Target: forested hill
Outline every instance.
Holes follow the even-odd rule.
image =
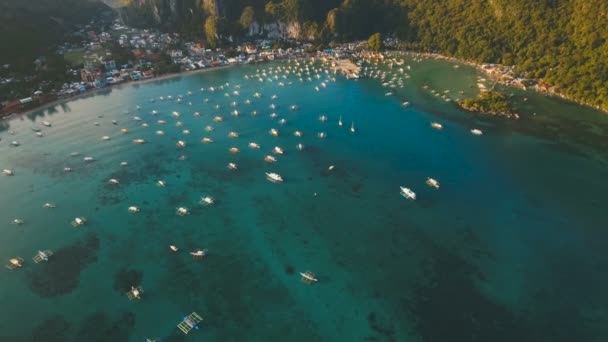
[[[516,66],[529,77],[539,78],[572,97],[608,110],[608,1],[603,0],[328,0],[108,0],[123,8],[119,11],[124,19],[135,25],[156,25],[221,44],[221,37],[236,37],[249,33],[268,33],[262,29],[254,30],[257,24],[283,22],[284,34],[302,39],[310,39],[321,43],[366,38],[373,32],[395,33],[410,47],[483,62],[493,62]]]
[[[17,64],[16,68],[31,68],[33,60],[40,54],[44,54],[54,47],[57,43],[63,41],[64,35],[69,33],[73,29],[75,24],[82,24],[87,23],[96,15],[109,8],[98,0],[0,0],[0,46],[2,47],[0,55],[0,64]]]

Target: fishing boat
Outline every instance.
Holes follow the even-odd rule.
[[[179,216],[185,216],[190,214],[190,213],[188,209],[183,207],[180,207],[176,209],[176,214]]]
[[[43,206],[43,208],[47,208],[47,209],[51,208],[55,208],[56,206],[54,204],[50,203],[45,203]]]
[[[272,128],[271,128],[269,132],[272,136],[278,137],[279,135],[278,131],[276,129]]]
[[[128,211],[131,213],[136,213],[140,211],[140,209],[138,207],[134,206],[130,206],[129,208],[128,206]]]
[[[206,249],[198,249],[190,253],[190,255],[192,255],[194,259],[201,259],[206,256],[207,256],[208,252],[208,250]]]
[[[172,245],[169,246],[169,247],[173,252],[177,252],[179,250],[176,246]]]
[[[128,292],[126,294],[129,300],[140,299],[141,299],[141,295],[144,292],[142,287],[141,286],[135,287],[131,286],[131,290]]]
[[[71,172],[72,170],[72,168],[68,167],[64,167],[64,172]]]
[[[132,142],[135,144],[144,144],[147,142],[143,139],[134,139]]]
[[[119,184],[119,181],[116,179],[113,178],[107,181],[109,182],[107,183],[115,185]]]
[[[104,136],[100,139],[103,141],[108,141],[112,139],[108,136]]]
[[[264,157],[264,161],[268,162],[269,163],[273,163],[277,161],[276,158],[270,155],[268,155]]]
[[[401,186],[400,189],[400,194],[404,197],[411,200],[415,200],[416,199],[416,195],[411,189]]]
[[[200,316],[195,312],[194,312],[189,315],[184,317],[183,319],[177,326],[180,331],[186,335],[192,330],[198,330],[199,328],[197,324],[203,320],[201,316]]]
[[[238,138],[239,136],[239,134],[237,132],[231,131],[228,135],[229,138]]]
[[[51,127],[53,125],[48,121],[42,121],[42,124],[47,127]]]
[[[301,280],[303,282],[307,284],[312,284],[310,283],[318,282],[318,280],[315,275],[315,274],[310,271],[305,271],[307,272],[300,272]]]
[[[273,153],[281,155],[285,154],[284,153],[283,149],[277,146],[276,145],[273,149]]]
[[[204,197],[201,197],[200,204],[207,206],[210,205],[214,204],[214,199],[212,197],[208,196]]]
[[[201,142],[206,144],[213,143],[213,140],[211,138],[203,137],[205,138],[201,139]]]
[[[295,137],[302,137],[302,133],[299,131],[295,131],[294,134]]]
[[[87,221],[86,218],[82,217],[77,217],[71,222],[72,226],[76,227],[84,225]]]
[[[302,151],[304,147],[301,143],[300,143],[296,145],[296,148],[300,151]]]
[[[190,130],[186,129],[185,128],[182,132],[182,134],[187,135],[191,134],[190,133]]]
[[[94,158],[90,156],[87,156],[83,158],[83,161],[87,162],[91,162],[96,160]]]
[[[20,143],[17,141],[13,141],[12,140],[11,145],[15,147],[20,146]]]
[[[223,121],[223,118],[221,116],[217,116],[215,117],[214,117],[213,121],[215,122],[219,122],[218,123]]]
[[[120,131],[121,134],[125,134],[129,133],[129,130],[126,128],[121,128]]]
[[[53,255],[53,252],[50,250],[46,250],[44,251],[38,251],[36,255],[32,258],[35,263],[37,264],[44,261],[45,262],[49,260],[49,257]]]
[[[266,173],[267,180],[268,180],[275,183],[279,183],[283,182],[283,180],[281,176],[279,174],[275,173]]]
[[[180,140],[180,141],[177,142],[176,145],[177,148],[185,148],[187,144],[186,143],[186,142]]]
[[[163,136],[165,134],[164,131],[160,130],[158,130],[154,133],[159,136]]]
[[[16,257],[9,259],[9,262],[4,266],[7,268],[10,270],[11,270],[22,267],[24,263],[24,261],[22,258],[18,257]]]
[[[9,176],[13,176],[15,174],[14,170],[10,169],[5,169],[1,172],[5,175]]]
[[[350,132],[352,133],[356,133],[355,132],[354,122],[351,122]]]
[[[228,164],[227,168],[230,170],[237,170],[238,168],[237,164],[231,162],[231,163]]]
[[[239,149],[235,147],[231,147],[229,150],[230,153],[234,154],[238,154],[240,151]]]
[[[338,122],[338,126],[341,126],[339,127],[343,126],[342,118],[340,115]]]
[[[12,222],[12,224],[19,225],[21,225],[25,223],[24,220],[20,219],[14,219]]]
[[[254,142],[250,142],[248,146],[253,149],[259,149],[260,147],[260,145]]]
[[[157,124],[161,125],[165,125],[166,123],[166,121],[164,120],[159,120],[158,119]]]
[[[440,183],[436,180],[432,178],[427,178],[426,183],[427,185],[436,189],[439,189],[440,187]]]
[[[208,126],[205,127],[205,129],[207,132],[211,132],[215,129],[213,127],[208,125]]]
[[[431,127],[435,129],[440,130],[443,128],[442,125],[442,124],[436,122],[432,122],[434,123],[431,123]]]
[[[327,135],[325,134],[327,133],[321,132],[317,134],[318,138],[322,139],[326,138]]]
[[[172,116],[176,118],[180,117],[180,113],[179,112],[173,111],[171,114]]]
[[[483,133],[481,130],[477,129],[471,129],[470,132],[474,135],[480,136],[484,134]]]

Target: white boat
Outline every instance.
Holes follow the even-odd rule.
[[[80,152],[72,152],[71,151],[70,156],[74,157],[75,156],[79,156],[80,154]]]
[[[51,123],[47,121],[42,121],[42,124],[47,127],[51,127]]]
[[[260,147],[260,145],[254,142],[250,142],[249,145],[250,148],[255,149],[259,149]]]
[[[298,146],[296,146],[299,151],[302,151],[304,147],[300,142],[299,144],[296,145]]]
[[[120,131],[121,134],[125,134],[129,133],[129,130],[126,128],[121,128]]]
[[[138,207],[134,206],[130,206],[129,208],[128,206],[128,211],[132,213],[136,213],[140,211],[140,209]]]
[[[328,168],[329,171],[331,171],[336,167],[334,165],[330,165]]]
[[[229,150],[230,153],[235,154],[239,153],[240,151],[239,149],[235,147],[231,147]]]
[[[108,141],[112,139],[108,136],[104,136],[100,139],[103,141]]]
[[[50,203],[45,203],[43,206],[43,208],[49,209],[51,208],[55,208],[56,206],[54,204]]]
[[[400,187],[400,194],[404,197],[411,200],[415,200],[416,199],[416,195],[411,189],[401,186]]]
[[[163,125],[167,123],[166,122],[165,120],[157,120],[157,122],[159,125]]]
[[[283,149],[277,146],[275,148],[274,146],[273,152],[276,154],[283,155],[284,153]]]
[[[294,134],[294,136],[298,137],[302,137],[302,133],[299,131],[295,131]]]
[[[128,164],[128,162],[124,161],[120,163],[120,166],[127,166]]]
[[[322,139],[326,138],[327,135],[325,134],[327,133],[321,132],[317,134],[318,138]]]
[[[11,145],[16,147],[21,145],[20,144],[18,141],[13,141],[12,140]]]
[[[190,134],[190,130],[186,129],[185,129],[181,132],[185,135],[189,135]]]
[[[184,216],[190,214],[190,213],[188,209],[183,207],[179,207],[178,209],[177,207],[176,214],[179,216]]]
[[[21,219],[15,219],[11,222],[16,225],[20,225],[24,224],[24,221]]]
[[[391,96],[394,94],[392,92],[388,92],[384,95],[387,96]]]
[[[177,252],[178,250],[178,248],[176,246],[172,245],[169,246],[169,247],[173,252]]]
[[[210,132],[211,132],[215,129],[213,127],[208,125],[208,126],[205,127],[205,131]]]
[[[483,132],[481,130],[477,129],[471,129],[470,131],[473,135],[477,135],[478,136],[483,135]]]
[[[189,253],[194,257],[196,257],[201,258],[206,256],[208,252],[206,249],[200,250],[200,249]]]
[[[227,168],[230,170],[237,170],[238,168],[237,164],[231,162],[231,163],[228,164]]]
[[[108,181],[109,184],[113,184],[115,185],[119,184],[119,181],[116,179],[113,178]]]
[[[143,144],[147,142],[143,139],[134,139],[132,142],[135,144]]]
[[[64,172],[71,172],[72,170],[72,168],[68,167],[64,167]]]
[[[214,199],[212,197],[208,196],[204,197],[202,197],[200,201],[200,204],[205,205],[205,206],[214,204]]]
[[[324,122],[328,121],[327,120],[327,116],[323,115],[322,114],[319,118],[319,121]]]
[[[268,156],[265,156],[264,161],[268,162],[269,163],[273,163],[277,161],[276,158],[270,155],[266,155]]]
[[[277,183],[283,182],[283,180],[281,176],[279,174],[275,173],[266,173],[266,176],[269,181]]]
[[[155,134],[161,136],[165,134],[164,131],[160,130],[159,130],[155,132]]]
[[[213,140],[210,138],[205,137],[201,139],[201,142],[206,144],[213,143]]]
[[[13,170],[11,169],[5,169],[1,172],[5,175],[9,176],[13,176],[15,174]]]
[[[142,121],[142,118],[138,116],[136,116],[132,118],[134,119],[132,120],[137,121]]]
[[[271,135],[277,137],[279,134],[277,130],[273,128],[271,128],[269,132]]]
[[[238,138],[239,136],[239,134],[237,132],[231,131],[228,135],[229,138]]]
[[[432,178],[427,178],[426,183],[427,185],[436,189],[439,189],[440,187],[440,183],[436,180]]]
[[[408,107],[410,104],[410,102],[406,101],[401,104],[405,107]]]
[[[315,282],[319,281],[318,280],[312,272],[300,272],[300,274],[303,280],[304,281],[308,283]]]
[[[179,113],[175,111],[174,110],[171,114],[172,116],[176,118],[180,117],[180,113]]]
[[[180,140],[180,142],[179,140],[176,144],[176,147],[181,148],[182,148],[186,147],[186,143],[185,142]]]
[[[213,121],[216,122],[222,122],[223,120],[224,119],[220,116],[215,116],[217,117],[214,117]]]
[[[351,133],[355,133],[355,131],[354,122],[351,123],[350,131]]]
[[[443,128],[442,125],[442,124],[436,122],[432,122],[434,123],[431,123],[431,127],[435,129],[440,130]]]
[[[338,124],[340,127],[343,126],[342,118],[340,115],[338,122]]]
[[[283,118],[279,120],[279,124],[284,125],[286,123],[286,119]]]
[[[91,162],[95,160],[93,157],[89,156],[86,157],[85,158],[84,156],[83,161],[87,162]]]
[[[166,183],[164,181],[160,180],[158,180],[156,184],[157,184],[157,186],[161,187],[165,187],[166,185]]]
[[[81,226],[87,223],[86,218],[82,217],[77,217],[70,223],[75,227]]]

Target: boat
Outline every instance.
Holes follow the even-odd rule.
[[[338,122],[338,126],[341,126],[339,127],[343,126],[342,118],[340,115]]]
[[[115,120],[113,120],[111,121],[113,125],[117,125],[119,123]]]
[[[176,127],[182,127],[183,126],[183,122],[179,121],[176,122]]]
[[[305,284],[310,284],[314,282],[317,282],[318,280],[315,275],[315,274],[309,271],[305,271],[307,272],[300,272],[302,282],[307,283]]]
[[[185,129],[181,132],[185,135],[189,135],[190,134],[190,130],[186,129]]]
[[[175,111],[174,110],[171,114],[172,116],[176,118],[180,117],[180,113],[179,113]]]
[[[136,116],[132,118],[134,119],[132,120],[137,121],[142,121],[142,118],[138,116]]]
[[[212,197],[208,196],[204,197],[202,197],[200,201],[200,204],[205,205],[205,206],[214,204],[214,199]]]
[[[279,124],[284,125],[286,123],[286,119],[283,118],[279,120]]]
[[[128,162],[124,161],[123,160],[120,164],[120,166],[128,166]]]
[[[392,92],[388,92],[384,95],[387,96],[391,96],[394,94]]]
[[[269,132],[272,136],[278,137],[279,135],[278,131],[276,129],[272,128],[271,128]]]
[[[235,147],[231,147],[229,150],[230,153],[235,154],[239,153],[240,151],[239,149]]]
[[[294,136],[298,137],[302,137],[302,133],[299,131],[295,131],[294,134]]]
[[[94,158],[90,156],[87,156],[83,158],[83,161],[87,162],[91,162],[95,160]]]
[[[176,209],[176,214],[179,216],[185,216],[190,214],[190,213],[188,209],[183,207],[180,207]]]
[[[426,183],[427,185],[436,189],[439,189],[440,187],[440,183],[436,180],[432,178],[427,178]]]
[[[166,121],[164,120],[159,120],[156,122],[160,125],[165,125],[166,123]]]
[[[478,136],[483,135],[483,132],[481,130],[477,129],[471,129],[470,131],[473,135],[477,135]]]
[[[208,125],[208,126],[205,127],[205,131],[210,132],[211,132],[215,129],[213,127]]]
[[[271,163],[273,163],[277,161],[276,158],[270,155],[266,155],[268,156],[265,156],[264,161]]]
[[[53,255],[53,252],[49,250],[41,251],[39,250],[36,255],[32,258],[35,263],[37,264],[41,262],[45,261],[45,262],[49,260],[49,257]]]
[[[227,168],[230,170],[237,170],[238,168],[237,164],[231,162],[231,163],[228,164]]]
[[[134,206],[129,206],[128,209],[128,211],[132,213],[136,213],[140,211],[140,209],[138,207]]]
[[[329,171],[331,171],[336,167],[334,165],[330,165],[328,168]]]
[[[327,135],[325,134],[327,133],[321,132],[317,134],[318,138],[322,139],[326,138]]]
[[[178,248],[176,246],[172,245],[169,246],[169,247],[172,251],[177,252],[178,250]]]
[[[284,153],[283,149],[277,146],[275,146],[273,150],[273,153],[281,155],[285,154]]]
[[[82,217],[77,217],[71,222],[72,226],[76,227],[84,225],[87,221],[86,218]]]
[[[41,132],[37,132],[34,134],[38,137],[42,137],[45,135]]]
[[[141,295],[144,292],[142,287],[141,286],[135,287],[131,286],[131,290],[128,292],[126,294],[129,300],[138,299],[138,300],[141,299]]]
[[[11,270],[22,267],[24,262],[25,261],[21,258],[19,257],[16,257],[9,259],[9,263],[4,266],[10,270]]]
[[[201,142],[207,144],[211,143],[214,141],[210,138],[205,137],[201,139]]]
[[[442,125],[442,124],[436,122],[432,122],[434,123],[431,123],[431,127],[435,129],[440,130],[443,128]]]
[[[164,181],[160,180],[159,180],[156,182],[157,186],[161,187],[165,187],[166,185],[166,183]]]
[[[319,117],[319,121],[324,122],[326,122],[328,120],[327,117],[328,116],[322,115],[320,116]]]
[[[20,143],[17,141],[13,141],[12,140],[11,145],[15,147],[20,146]]]
[[[281,176],[279,174],[275,173],[266,173],[266,176],[268,180],[272,182],[277,183],[283,182],[283,180]]]
[[[42,121],[42,124],[47,127],[51,127],[52,126],[50,122],[46,121]]]
[[[194,312],[189,315],[184,317],[183,319],[177,326],[180,331],[186,335],[192,330],[197,330],[199,329],[198,324],[200,322],[204,319],[195,312]]]
[[[112,139],[108,136],[104,136],[100,139],[103,141],[108,141]]]
[[[190,253],[191,256],[192,254],[193,258],[197,258],[199,259],[204,257],[207,256],[208,252],[208,250],[206,249],[200,250],[202,249],[198,249]]]
[[[405,100],[402,104],[402,106],[407,107],[410,105],[410,102],[406,101]]]
[[[228,137],[233,138],[238,138],[239,136],[240,135],[236,132],[232,131],[228,134]]]
[[[177,142],[176,145],[177,148],[182,148],[186,147],[187,144],[183,141],[181,141],[181,140]]]
[[[214,117],[213,121],[216,122],[222,122],[223,120],[224,119],[220,116],[215,116],[217,117]]]
[[[38,127],[35,126],[30,129],[33,129],[31,130],[35,132],[39,132],[42,130]]]
[[[351,133],[355,133],[355,131],[354,122],[351,123],[350,131]]]
[[[72,152],[71,151],[70,156],[74,157],[75,156],[79,156],[80,154],[80,152]]]
[[[20,225],[24,224],[24,220],[20,219],[15,219],[11,222],[13,223],[11,224]]]
[[[165,134],[164,131],[160,130],[158,130],[154,133],[157,135],[162,136]]]
[[[143,139],[134,139],[132,142],[135,144],[143,144],[147,142]]]
[[[411,200],[415,200],[416,199],[416,195],[411,189],[401,186],[400,189],[400,194],[404,197]]]
[[[120,131],[121,134],[125,134],[129,133],[129,130],[126,128],[121,128]]]
[[[64,172],[71,172],[72,170],[72,168],[68,167],[64,167]]]
[[[296,145],[296,148],[300,151],[302,151],[304,147],[301,143],[300,143]]]
[[[10,169],[5,169],[1,172],[5,175],[9,176],[13,176],[15,174],[14,170]]]
[[[116,179],[113,178],[108,181],[109,184],[113,184],[115,185],[119,184],[119,181]]]

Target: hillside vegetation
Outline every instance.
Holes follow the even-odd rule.
[[[602,0],[424,0],[286,0],[280,1],[248,0],[119,0],[125,6],[120,11],[135,24],[157,24],[166,29],[179,30],[192,37],[205,39],[217,37],[220,45],[223,38],[244,36],[250,23],[298,23],[300,37],[311,37],[318,43],[368,38],[372,33],[394,34],[403,40],[406,46],[419,50],[435,52],[476,61],[514,65],[523,76],[537,78],[569,96],[608,110],[608,24],[608,1]],[[205,23],[209,17],[213,17],[207,27],[214,35],[205,35]]]

